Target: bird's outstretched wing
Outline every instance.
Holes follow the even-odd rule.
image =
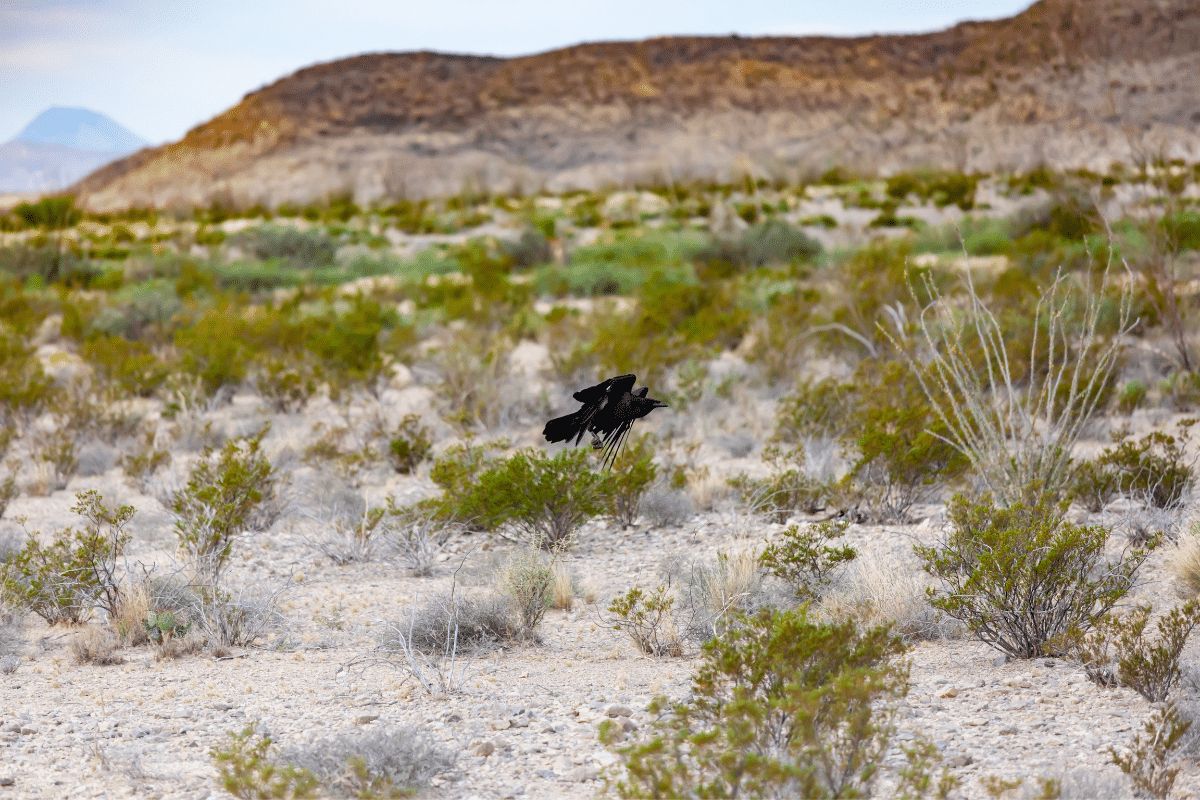
[[[631,390],[636,381],[636,374],[626,374],[610,378],[594,386],[577,391],[573,395],[574,399],[585,404],[597,403],[606,396],[614,394],[618,396]]]
[[[633,424],[633,420],[627,420],[622,422],[603,438],[603,450],[602,465],[604,469],[611,469],[620,451],[621,447]]]

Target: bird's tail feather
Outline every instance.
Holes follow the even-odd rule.
[[[574,437],[578,440],[582,435],[586,425],[587,409],[581,409],[580,411],[550,420],[545,426],[543,433],[545,438],[550,442],[567,441]]]

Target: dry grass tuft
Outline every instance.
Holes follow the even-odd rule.
[[[1176,590],[1185,600],[1200,597],[1200,526],[1194,525],[1188,533],[1180,538],[1177,548],[1169,557],[1169,569],[1176,581]]]
[[[837,581],[820,599],[817,608],[819,615],[834,621],[852,618],[865,626],[892,624],[896,633],[909,640],[949,638],[956,630],[956,625],[930,606],[926,594],[926,582],[919,566],[909,560],[874,552],[860,552],[856,558],[844,566]]]
[[[575,581],[573,575],[565,563],[557,559],[552,565],[553,579],[551,590],[551,604],[554,609],[569,611],[573,606],[575,594]]]
[[[119,652],[120,641],[117,635],[107,627],[86,627],[79,631],[70,644],[70,652],[76,664],[113,665],[124,663],[124,659]]]

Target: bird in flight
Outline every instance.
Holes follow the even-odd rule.
[[[668,407],[667,403],[647,397],[648,388],[632,389],[637,379],[633,373],[607,379],[594,386],[575,392],[573,398],[583,404],[579,411],[548,421],[543,432],[548,442],[566,442],[573,438],[576,445],[581,441],[585,432],[592,434],[592,448],[603,450],[603,464],[606,469],[611,467],[633,423],[657,408]]]

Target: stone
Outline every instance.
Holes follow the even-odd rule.
[[[611,704],[605,707],[604,712],[606,716],[611,718],[620,717],[631,717],[633,712],[628,706],[617,704]]]
[[[489,740],[482,740],[472,745],[470,749],[473,754],[480,757],[487,757],[495,753],[496,749],[495,743]]]
[[[353,720],[356,725],[366,725],[379,719],[379,715],[375,714],[368,714],[366,715],[360,715]]]

